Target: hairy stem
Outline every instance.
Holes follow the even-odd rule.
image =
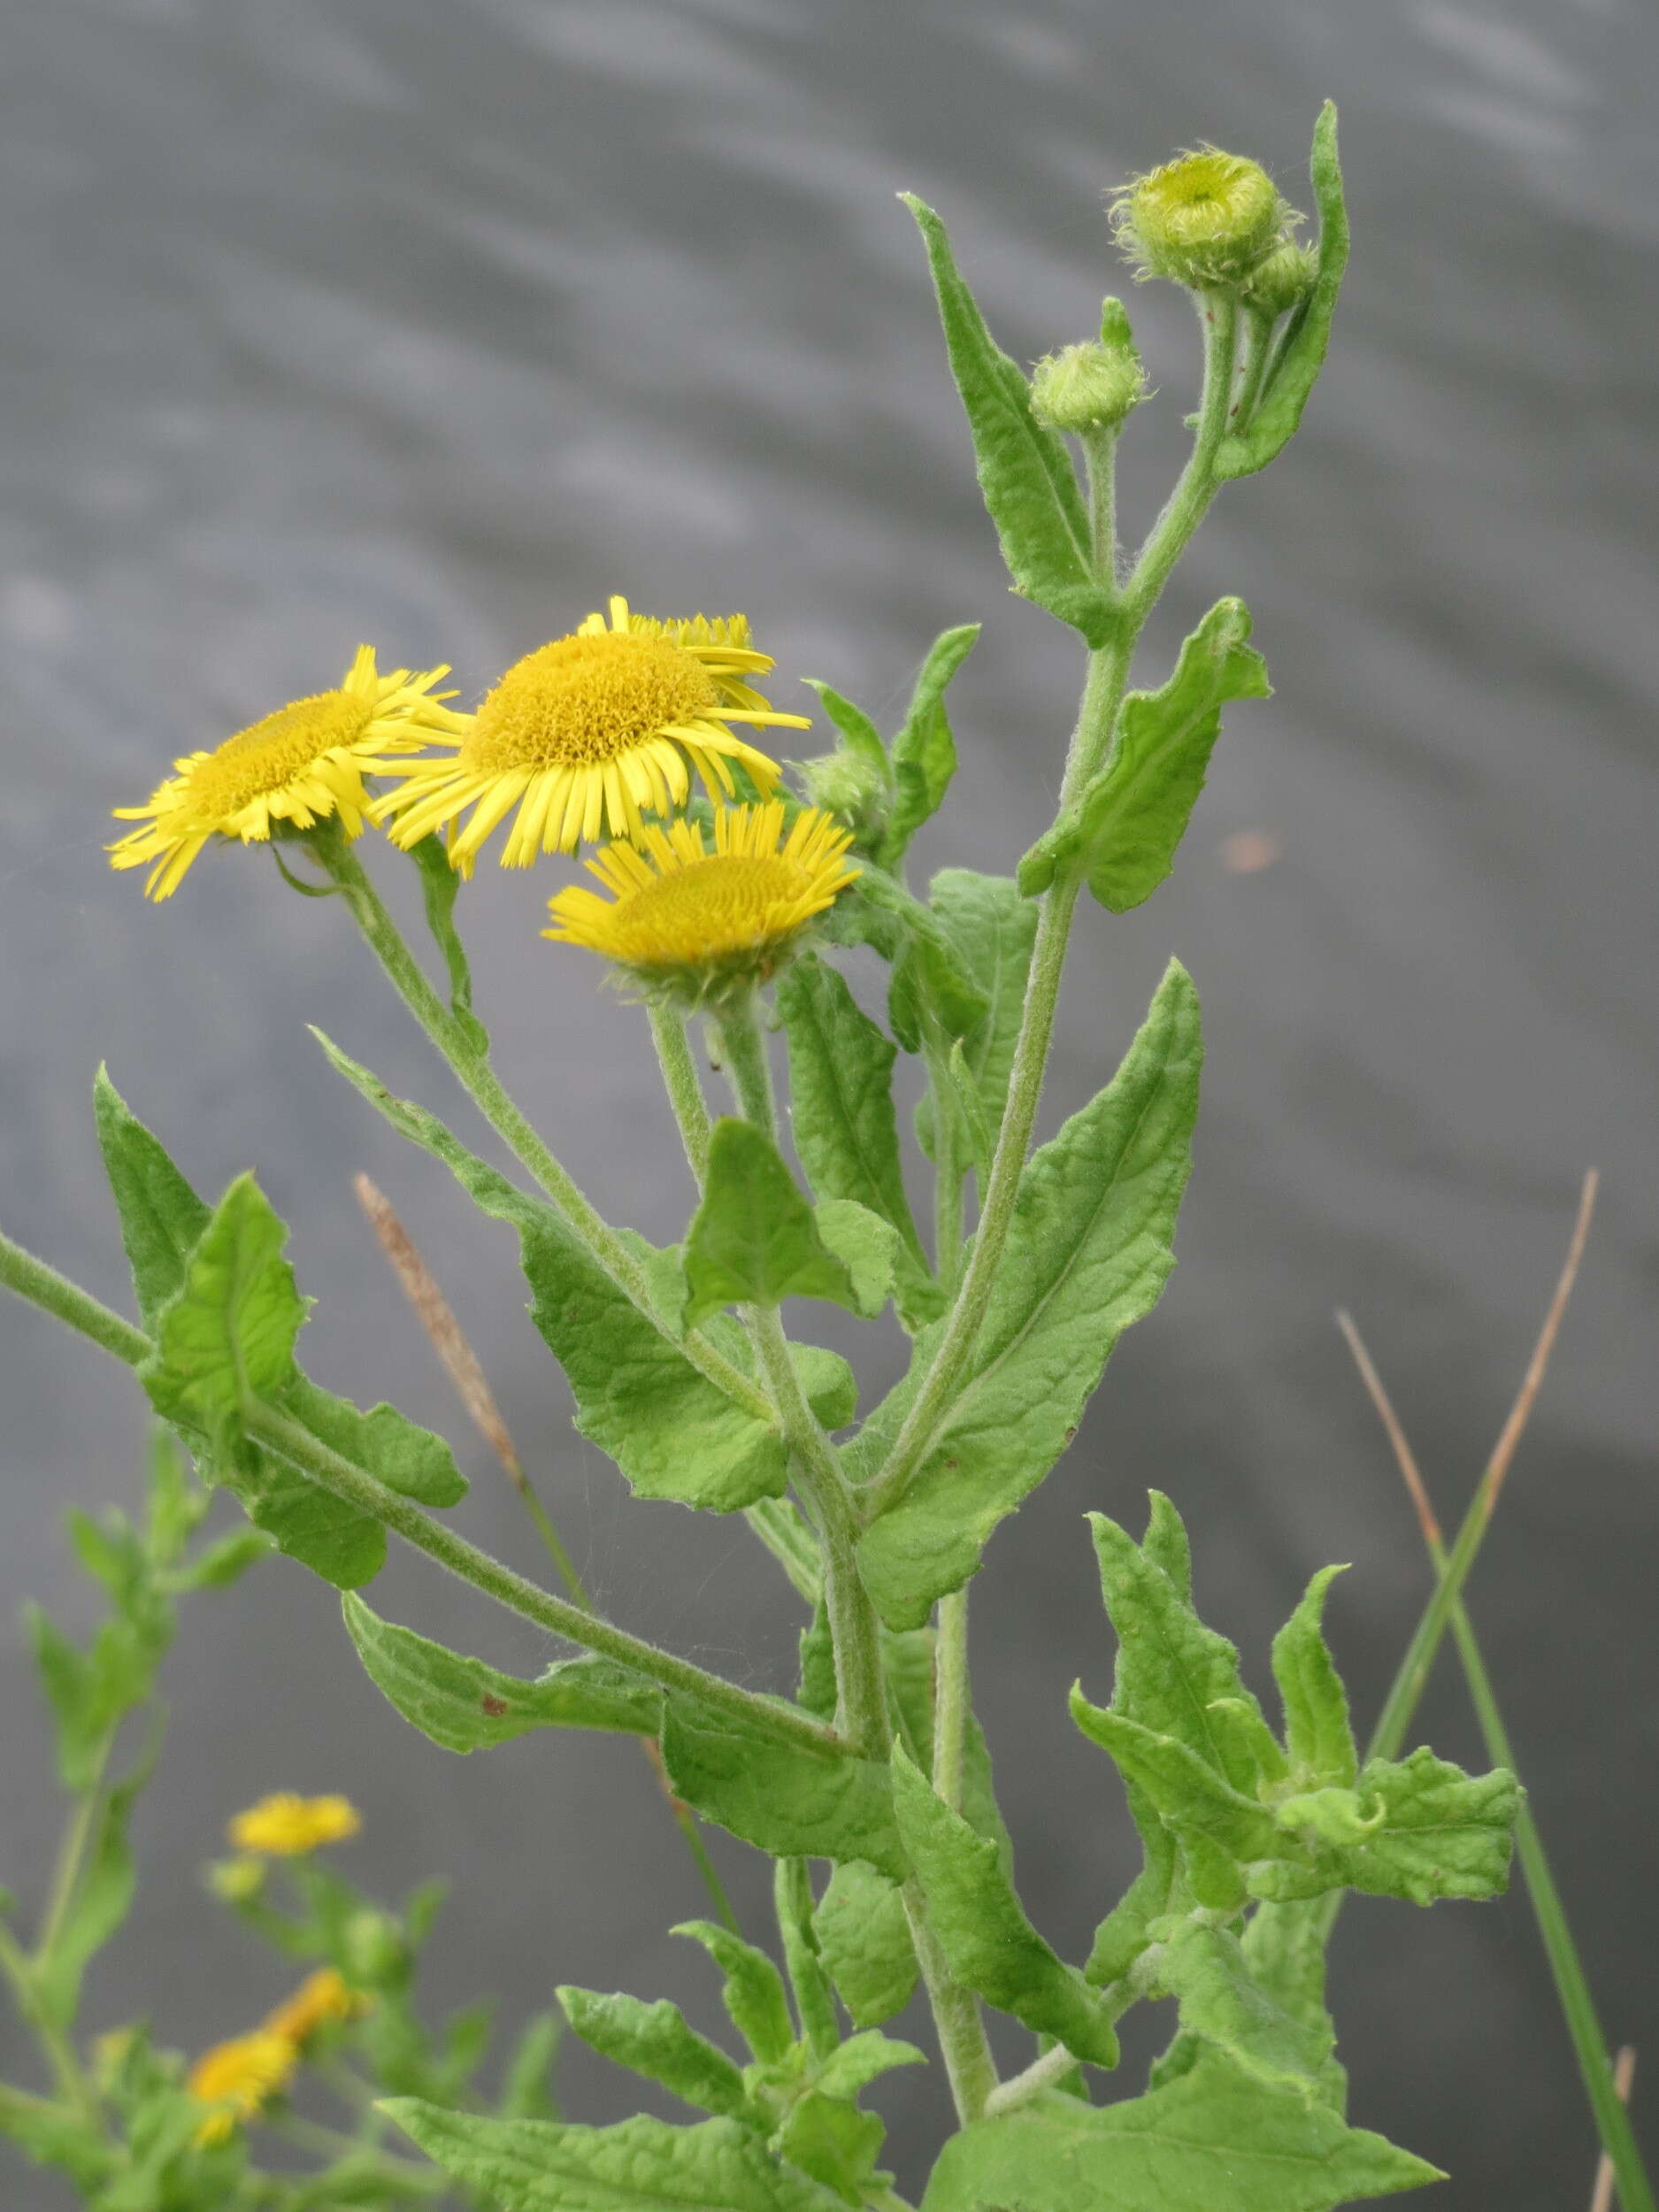
[[[977,1997],[952,1978],[941,1949],[927,1922],[926,1898],[914,1876],[904,1884],[902,1893],[916,1954],[928,1994],[958,2121],[964,2126],[982,2115],[998,2081]]]
[[[990,1301],[1036,1118],[1069,937],[1083,877],[1075,862],[1057,876],[1042,902],[1005,1112],[987,1184],[972,1252],[938,1350],[883,1468],[865,1495],[865,1518],[873,1519],[897,1502],[926,1455],[940,1420],[954,1399]],[[1230,296],[1202,295],[1198,303],[1205,344],[1204,381],[1193,453],[1125,588],[1121,627],[1105,644],[1093,651],[1059,796],[1062,814],[1109,758],[1134,645],[1146,618],[1215,492],[1215,456],[1226,426],[1236,330],[1236,307]]]
[[[672,1008],[653,1001],[647,1005],[651,1031],[664,1080],[694,1178],[700,1189],[705,1175],[710,1128],[710,1118],[683,1017]]]
[[[349,843],[337,833],[311,839],[312,854],[341,889],[362,933],[400,995],[480,1110],[618,1288],[667,1337],[673,1333],[659,1311],[644,1269],[615,1231],[599,1215],[508,1094],[420,968]],[[769,1420],[771,1409],[753,1383],[697,1331],[675,1340],[680,1352],[722,1393],[757,1419]]]
[[[64,1834],[53,1877],[52,1886],[35,1947],[36,1960],[43,1959],[52,1949],[73,1902],[86,1856],[103,1802],[103,1782],[119,1732],[112,1727],[105,1734],[95,1755],[93,1765]]]
[[[884,1760],[887,1755],[888,1724],[879,1631],[875,1613],[858,1572],[856,1551],[858,1532],[850,1493],[826,1435],[806,1399],[777,1309],[755,1307],[746,1312],[757,1357],[796,1463],[799,1479],[824,1546],[824,1594],[834,1654],[838,1697],[837,1732],[864,1756]],[[767,1058],[750,994],[735,1000],[720,1014],[722,1062],[745,1117],[776,1141],[777,1119]]]
[[[312,1433],[274,1407],[255,1402],[244,1409],[245,1430],[316,1482],[507,1608],[581,1647],[601,1652],[664,1686],[693,1695],[762,1733],[826,1754],[846,1748],[833,1731],[662,1650],[526,1580],[334,1452]],[[0,1235],[0,1284],[52,1313],[134,1369],[154,1350],[147,1336],[4,1235]]]
[[[0,1919],[0,1976],[10,1985],[19,2015],[35,2038],[61,2093],[92,2127],[101,2129],[98,2102],[68,2036],[57,2025],[42,2005],[35,1963],[27,1957],[4,1921]]]

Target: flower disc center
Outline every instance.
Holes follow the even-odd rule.
[[[228,739],[189,771],[190,803],[204,813],[227,818],[257,798],[277,791],[333,749],[350,746],[361,739],[374,714],[371,700],[342,690],[332,690],[290,703]]]
[[[812,888],[813,871],[783,856],[715,854],[681,872],[663,877],[632,892],[615,911],[611,924],[615,957],[641,966],[676,965],[757,946],[779,933],[780,916],[793,923],[796,903]]]
[[[513,770],[590,766],[607,764],[672,726],[695,721],[720,704],[713,680],[693,655],[664,638],[615,632],[568,636],[545,645],[514,664],[483,701],[462,756],[466,766],[482,776]]]

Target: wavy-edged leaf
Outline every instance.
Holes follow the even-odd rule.
[[[892,1758],[894,1801],[901,1835],[926,1900],[928,1925],[940,1944],[956,1979],[1037,2032],[1053,2036],[1080,2059],[1108,2069],[1118,2064],[1118,2041],[1100,2001],[1076,1972],[1064,1964],[1027,1920],[996,1845],[982,1839],[940,1798],[900,1747]]]
[[[879,857],[889,869],[900,864],[916,831],[940,809],[956,769],[956,754],[944,702],[948,686],[979,636],[980,625],[970,624],[944,631],[931,648],[917,679],[905,720],[893,740],[890,762],[896,793]]]
[[[784,1744],[672,1692],[665,1698],[662,1751],[672,1790],[705,1816],[775,1857],[813,1857],[866,1861],[894,1879],[902,1879],[906,1867],[894,1817],[887,1768],[877,1761]]]
[[[920,2212],[1329,2212],[1353,2200],[1394,2193],[1445,2177],[1437,2170],[1367,2131],[1348,2129],[1330,2108],[1266,2081],[1216,2051],[1207,2051],[1179,2078],[1140,2097],[1097,2108],[1059,2095],[1044,2096],[1005,2116],[972,2124],[948,2142],[929,2181]]]
[[[677,1924],[669,1932],[699,1942],[715,1962],[724,1976],[723,1999],[728,2014],[757,2062],[767,2065],[783,2059],[795,2041],[787,1994],[780,1973],[768,1955],[718,1924],[700,1920]]]
[[[449,980],[451,1012],[469,1047],[480,1057],[488,1054],[489,1043],[487,1029],[473,1010],[472,978],[467,956],[454,920],[454,909],[462,878],[451,864],[444,836],[435,832],[407,849],[420,872],[426,924],[444,959]]]
[[[913,1995],[920,1975],[902,1894],[896,1884],[868,1865],[850,1861],[836,1866],[815,1911],[814,1923],[821,1961],[856,2027],[876,2029],[902,2010]]]
[[[642,2116],[602,2129],[549,2122],[491,2120],[409,2098],[393,2098],[381,2107],[429,2157],[465,2185],[497,2202],[504,2212],[838,2212],[841,2200],[803,2175],[792,2172],[769,2154],[756,2133],[724,2117],[682,2128]]]
[[[1204,781],[1225,705],[1233,700],[1271,696],[1264,660],[1248,642],[1252,622],[1242,600],[1229,597],[1217,603],[1183,643],[1172,676],[1157,692],[1132,692],[1123,703],[1115,747],[1109,763],[1021,860],[1017,881],[1028,899],[1047,889],[1059,870],[1081,855],[1092,895],[1110,911],[1123,913],[1142,903],[1169,875]]]
[[[1088,524],[1073,464],[1062,437],[1039,425],[1032,411],[1027,381],[1017,365],[997,346],[954,258],[945,227],[935,211],[912,195],[903,195],[926,247],[953,375],[972,433],[979,480],[1016,591],[1076,628],[1094,645],[1103,643],[1116,619],[1111,598],[1092,572]]]
[[[1346,1568],[1332,1565],[1314,1576],[1299,1606],[1272,1643],[1272,1666],[1283,1703],[1286,1724],[1286,1747],[1293,1765],[1321,1781],[1351,1788],[1356,1779],[1358,1763],[1347,1695],[1323,1634],[1322,1616],[1329,1586]]]
[[[1171,963],[1143,1025],[1110,1085],[1028,1161],[972,1371],[902,1497],[860,1540],[860,1564],[879,1611],[895,1627],[918,1625],[934,1601],[972,1575],[992,1530],[1035,1487],[1067,1445],[1120,1333],[1151,1309],[1173,1264],[1171,1238],[1189,1168],[1202,1047],[1197,997],[1185,970]],[[918,1338],[910,1378],[875,1416],[879,1437],[897,1426],[937,1341],[932,1332]]]
[[[654,2081],[697,2109],[757,2125],[741,2070],[730,2057],[689,2025],[677,2006],[665,2000],[649,2004],[626,1993],[603,1994],[572,1985],[562,1985],[554,1992],[573,2032],[600,2055]]]
[[[185,1262],[180,1286],[157,1312],[155,1352],[139,1371],[150,1399],[164,1417],[207,1434],[221,1448],[236,1435],[250,1404],[279,1398],[295,1379],[294,1345],[307,1312],[282,1252],[287,1233],[251,1175],[233,1181]]]
[[[684,1260],[688,1292],[685,1320],[693,1328],[727,1304],[746,1303],[773,1309],[791,1295],[826,1300],[858,1311],[860,1302],[847,1265],[824,1243],[812,1210],[767,1133],[748,1120],[729,1117],[716,1120],[710,1139],[703,1197],[685,1240]]]
[[[439,1747],[461,1755],[493,1746],[541,1727],[563,1727],[656,1736],[661,1725],[661,1694],[652,1684],[614,1663],[592,1655],[552,1664],[537,1680],[527,1682],[378,1617],[359,1598],[348,1594],[342,1602],[345,1625],[368,1676],[402,1717]]]

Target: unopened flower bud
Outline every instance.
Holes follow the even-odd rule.
[[[1311,289],[1318,267],[1317,250],[1286,235],[1281,238],[1252,270],[1242,289],[1242,297],[1251,306],[1272,321],[1293,310]]]
[[[888,787],[876,764],[844,746],[834,751],[791,764],[797,769],[810,803],[853,827],[860,835],[880,826],[885,816]]]
[[[1065,346],[1034,365],[1031,390],[1032,411],[1041,423],[1056,431],[1076,434],[1117,428],[1144,394],[1145,379],[1142,365],[1132,342],[1110,344],[1090,341]]]
[[[347,1966],[347,1978],[353,1985],[364,1987],[380,1986],[398,1973],[407,1956],[402,1928],[392,1916],[366,1907],[351,1915],[342,1930],[342,1947]]]
[[[1292,217],[1268,173],[1256,163],[1206,145],[1125,185],[1110,204],[1110,215],[1118,243],[1143,277],[1164,277],[1197,289],[1237,285],[1245,280]]]
[[[266,1863],[263,1859],[251,1855],[240,1856],[211,1863],[207,1869],[207,1883],[212,1893],[225,1902],[235,1904],[250,1901],[259,1894],[266,1878]]]

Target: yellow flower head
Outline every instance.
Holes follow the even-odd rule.
[[[640,839],[644,812],[666,813],[686,803],[694,768],[711,798],[735,795],[731,763],[739,761],[762,791],[770,793],[779,778],[776,763],[734,734],[731,723],[808,728],[807,718],[775,711],[746,680],[774,664],[751,646],[745,617],[659,622],[632,614],[625,599],[611,598],[609,620],[592,613],[573,634],[541,646],[510,668],[482,703],[450,756],[380,763],[380,772],[403,780],[373,810],[405,849],[447,824],[452,865],[468,875],[487,837],[517,807],[502,853],[503,865],[528,866],[541,852],[568,851],[603,834]],[[467,807],[474,809],[464,829],[454,826]]]
[[[1164,277],[1195,288],[1237,284],[1245,278],[1286,227],[1302,219],[1286,205],[1268,173],[1256,163],[1206,145],[1129,182],[1113,198],[1110,210],[1119,247],[1138,265],[1138,275]]]
[[[349,1838],[357,1832],[362,1823],[355,1808],[342,1795],[326,1795],[308,1799],[288,1792],[271,1794],[234,1817],[227,1827],[231,1842],[240,1852],[280,1856],[305,1855],[322,1846]]]
[[[265,842],[280,823],[303,830],[337,813],[349,837],[358,835],[369,802],[362,782],[365,770],[381,753],[411,750],[432,737],[466,726],[442,701],[455,695],[432,690],[449,670],[377,672],[374,650],[363,645],[339,687],[291,703],[219,744],[175,760],[173,776],[159,785],[145,805],[114,809],[115,817],[143,823],[109,848],[115,869],[150,865],[145,891],[157,901],[173,894],[211,836]]]
[[[352,2019],[368,2008],[368,1999],[351,1988],[336,1969],[328,1966],[313,1972],[289,1998],[272,2011],[263,2025],[265,2033],[280,2036],[296,2047],[303,2045],[319,2029],[331,2023]]]
[[[846,860],[852,833],[819,809],[803,808],[784,836],[784,804],[775,801],[761,806],[716,807],[712,852],[701,829],[685,819],[644,830],[640,847],[618,841],[585,864],[613,895],[608,899],[583,887],[569,887],[549,900],[550,939],[583,945],[624,967],[649,987],[667,987],[700,1000],[726,982],[765,977],[774,972],[790,942],[810,918],[828,908],[859,870]]]
[[[265,2029],[212,2047],[197,2060],[188,2078],[190,2095],[211,2108],[196,2129],[194,2140],[202,2147],[227,2141],[240,2124],[257,2116],[268,2101],[286,2086],[298,2063],[295,2045],[288,2038]]]

